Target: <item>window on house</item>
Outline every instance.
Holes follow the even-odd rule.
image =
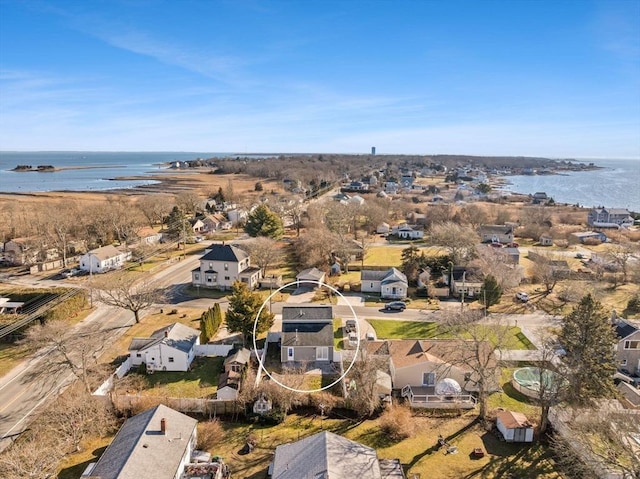
[[[229,281],[230,279],[230,277],[229,276],[225,276],[225,280]]]
[[[174,358],[172,357],[168,357],[168,361],[169,363],[173,363],[174,362]]]
[[[633,350],[640,349],[640,341],[625,341],[624,345],[624,349],[629,349]]]
[[[435,384],[435,373],[431,372],[424,372],[423,375],[423,386],[434,386]]]
[[[195,275],[194,273],[194,277],[195,281],[199,281],[199,274],[196,273]]]
[[[370,283],[370,288],[373,288],[374,284],[373,286],[373,282]]]
[[[239,373],[241,372],[241,366],[238,364],[234,364],[232,365],[231,366],[231,371]]]
[[[142,357],[141,353],[137,353],[136,356],[137,358],[141,358]]]
[[[212,277],[210,276],[207,277],[207,282],[210,283],[212,282]]]
[[[620,366],[626,366],[627,364],[627,359],[624,359],[620,361]]]
[[[225,263],[224,266],[224,270],[226,271],[230,270],[229,269],[228,263]]]
[[[209,265],[209,269],[213,269],[213,263],[210,262]]]

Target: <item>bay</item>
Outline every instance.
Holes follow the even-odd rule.
[[[504,190],[526,194],[533,194],[537,192],[544,192],[558,203],[578,204],[584,207],[605,206],[611,208],[625,208],[635,212],[640,212],[640,160],[598,159],[596,160],[585,160],[581,162],[592,163],[603,168],[587,171],[577,171],[554,175],[520,175],[503,177],[509,183],[504,186]]]
[[[156,183],[156,181],[143,179],[129,180],[114,180],[119,177],[146,176],[166,171],[166,163],[218,156],[226,156],[226,154],[197,152],[16,152],[2,151],[0,155],[0,192],[13,193],[21,193],[55,191],[96,191],[114,189],[129,188]],[[39,165],[51,165],[62,170],[51,172],[22,172],[10,171],[18,165],[30,165],[35,168]]]

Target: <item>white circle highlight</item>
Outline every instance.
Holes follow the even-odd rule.
[[[327,385],[316,389],[299,389],[288,386],[275,379],[273,375],[267,370],[262,361],[260,355],[257,355],[259,366],[258,374],[256,380],[256,385],[259,384],[262,370],[273,381],[280,386],[290,391],[300,393],[314,393],[329,389],[344,379],[354,365],[358,355],[361,341],[359,324],[357,316],[352,306],[340,292],[332,286],[320,281],[312,280],[302,280],[285,284],[269,295],[260,308],[254,321],[253,334],[253,342],[254,350],[258,351],[256,338],[258,319],[263,310],[270,301],[272,297],[285,288],[293,285],[308,284],[313,284],[326,287],[345,300],[351,311],[356,322],[356,332],[358,339],[354,356],[349,366],[338,379]],[[265,348],[268,347],[265,340]]]

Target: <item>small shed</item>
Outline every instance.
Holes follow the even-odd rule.
[[[539,239],[539,242],[541,246],[553,246],[553,239],[551,236],[547,235],[541,235]]]
[[[317,268],[313,267],[313,268],[306,269],[300,272],[296,277],[297,286],[299,287],[302,285],[299,283],[303,283],[303,286],[309,286],[309,282],[315,283],[316,282],[324,283],[325,279],[325,273]],[[307,284],[305,285],[305,281]]]
[[[497,428],[502,434],[507,442],[533,442],[534,431],[533,426],[528,420],[524,414],[511,411],[502,411],[497,414],[496,421]]]

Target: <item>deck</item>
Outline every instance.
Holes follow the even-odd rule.
[[[443,409],[473,409],[476,405],[476,398],[472,395],[467,394],[443,395],[432,394],[434,388],[413,388],[409,385],[402,388],[401,396],[407,399],[412,407],[422,408]],[[423,394],[415,394],[417,393],[425,393]]]

